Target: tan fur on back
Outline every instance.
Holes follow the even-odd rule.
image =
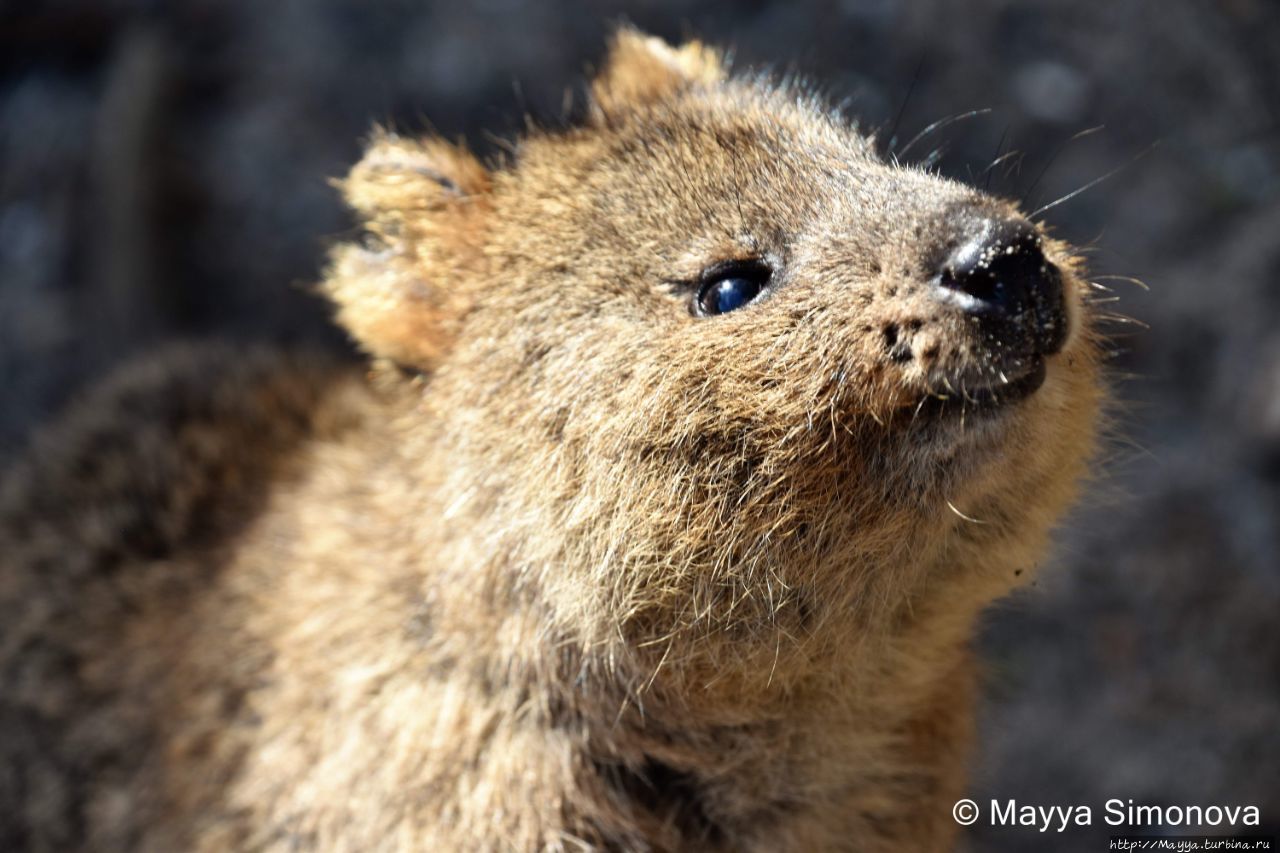
[[[1046,239],[1052,261],[1064,270],[1075,330],[1037,394],[992,418],[915,418],[939,375],[963,375],[973,358],[964,330],[927,295],[924,270],[957,205],[1011,206],[933,175],[880,162],[867,138],[813,99],[764,80],[729,78],[714,50],[621,33],[594,86],[591,114],[579,128],[524,137],[510,160],[489,170],[454,144],[379,134],[341,188],[368,226],[365,240],[336,248],[326,286],[340,321],[371,355],[369,371],[356,375],[299,356],[184,352],[133,370],[50,430],[0,492],[0,767],[0,847],[39,850],[944,850],[954,838],[950,806],[963,790],[974,676],[967,644],[980,609],[1027,578],[1088,459],[1099,396],[1097,345],[1068,248]],[[722,317],[691,316],[690,285],[710,263],[748,257],[769,259],[783,278],[757,303]],[[890,327],[914,357],[891,358]]]

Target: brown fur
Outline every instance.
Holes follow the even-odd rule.
[[[982,370],[968,327],[927,295],[925,269],[950,240],[957,209],[1012,209],[969,188],[878,160],[868,140],[813,99],[763,80],[727,79],[717,54],[697,44],[676,48],[624,31],[594,85],[592,112],[583,127],[523,138],[511,160],[490,171],[455,145],[379,134],[342,188],[370,231],[365,243],[338,247],[326,287],[342,321],[374,358],[368,377],[263,355],[165,358],[106,389],[50,432],[4,484],[0,521],[0,846],[35,849],[622,850],[942,850],[953,840],[952,802],[962,791],[974,677],[967,644],[980,609],[1027,577],[1084,467],[1099,399],[1097,351],[1080,280],[1067,273],[1075,331],[1035,396],[990,416],[917,417],[921,400]],[[708,263],[745,256],[770,258],[783,281],[749,309],[707,319],[690,315],[690,283]],[[1067,248],[1047,240],[1054,263],[1073,269]]]

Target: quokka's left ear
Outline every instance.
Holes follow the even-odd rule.
[[[716,50],[696,41],[690,41],[679,47],[674,47],[659,39],[630,28],[622,28],[615,34],[603,67],[592,83],[592,94],[596,114],[605,116],[628,107],[642,106],[700,85],[712,85],[725,79],[726,69],[722,55]]]
[[[340,245],[333,253],[324,289],[337,306],[338,320],[369,353],[411,366],[427,369],[449,348],[457,322],[469,302],[461,282],[468,277],[459,273],[480,262],[489,213],[490,176],[481,163],[463,148],[438,139],[409,140],[378,130],[359,162],[339,185],[348,204],[361,216],[367,237],[363,243]]]

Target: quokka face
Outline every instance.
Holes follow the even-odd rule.
[[[839,588],[839,603],[867,592],[846,570],[831,578],[831,563],[868,564],[915,537],[924,548],[940,542],[939,517],[988,523],[986,534],[1045,527],[1061,505],[1089,447],[1098,394],[1096,348],[1071,252],[1006,202],[932,174],[882,160],[866,135],[813,97],[762,79],[729,79],[716,53],[694,43],[678,49],[625,32],[592,87],[590,114],[583,126],[520,140],[507,162],[490,172],[462,150],[440,142],[378,137],[346,183],[348,197],[370,222],[371,243],[339,250],[330,286],[345,320],[371,351],[426,372],[426,409],[446,436],[482,430],[485,463],[511,474],[505,511],[534,519],[581,562],[600,567],[589,582],[632,607],[678,588],[713,622],[764,579]]]

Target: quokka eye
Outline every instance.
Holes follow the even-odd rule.
[[[760,295],[770,278],[770,269],[760,262],[742,262],[713,268],[704,278],[704,282],[697,295],[695,313],[701,316],[712,316],[727,313],[749,304]]]

